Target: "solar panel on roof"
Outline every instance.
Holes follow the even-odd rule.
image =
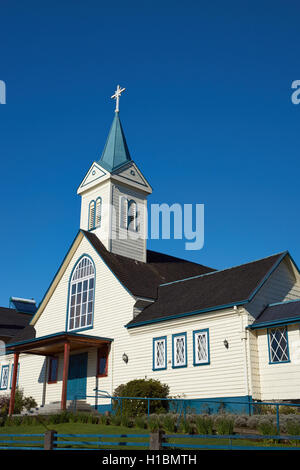
[[[11,298],[10,301],[11,304],[18,312],[23,313],[33,314],[37,311],[36,302],[33,300],[21,299],[17,298]]]

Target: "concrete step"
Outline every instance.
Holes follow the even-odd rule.
[[[61,402],[51,402],[42,406],[34,408],[28,411],[24,409],[21,413],[21,415],[43,415],[56,414],[61,412]],[[89,413],[98,414],[97,410],[96,410],[89,404],[82,400],[78,400],[76,403],[76,412],[85,412]],[[75,411],[75,406],[74,401],[68,400],[66,404],[66,409],[71,412]]]

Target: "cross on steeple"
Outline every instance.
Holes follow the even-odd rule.
[[[121,95],[122,92],[125,91],[125,88],[121,88],[118,84],[115,94],[111,96],[112,99],[116,99],[116,107],[115,112],[119,112],[119,99]]]

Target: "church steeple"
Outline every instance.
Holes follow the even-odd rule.
[[[116,99],[116,106],[114,119],[100,160],[94,161],[80,185],[77,192],[82,197],[80,228],[94,233],[104,245],[109,252],[146,262],[147,219],[147,197],[153,190],[131,158],[119,116],[119,100],[121,93],[126,89],[121,89],[118,84],[116,92],[112,97]]]
[[[119,116],[119,112],[115,112],[115,116],[103,151],[102,155],[98,163],[105,169],[112,172],[124,165],[132,160],[129,152],[124,132],[121,123]]]

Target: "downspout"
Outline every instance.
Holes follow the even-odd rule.
[[[241,340],[243,343],[243,348],[244,368],[244,372],[245,388],[246,394],[249,398],[250,394],[250,390],[248,365],[248,351],[247,347],[248,333],[247,329],[245,328],[244,321],[245,313],[241,310],[239,310],[237,306],[234,306],[234,310],[237,312],[240,317],[241,323]],[[249,413],[250,411],[250,404],[249,406]]]

